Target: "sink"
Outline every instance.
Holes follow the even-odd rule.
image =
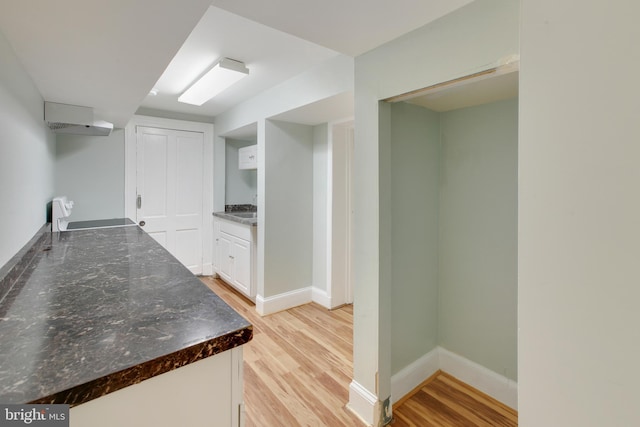
[[[230,215],[241,218],[248,218],[252,219],[253,218],[257,218],[257,213],[255,212],[227,212],[228,215]]]

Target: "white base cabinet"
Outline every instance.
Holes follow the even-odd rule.
[[[157,376],[71,408],[69,415],[70,427],[164,427],[187,426],[231,427],[243,427],[245,416],[243,397],[243,347],[237,347]]]
[[[251,299],[255,301],[256,291],[256,227],[233,222],[218,218],[214,219],[214,271],[226,282]]]

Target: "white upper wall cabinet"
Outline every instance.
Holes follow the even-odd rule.
[[[239,169],[243,170],[252,169],[257,169],[257,145],[250,145],[252,146],[243,147],[238,150],[238,164]]]

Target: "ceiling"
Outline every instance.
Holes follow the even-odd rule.
[[[124,127],[194,27],[210,5],[210,0],[171,1],[167,0],[60,0],[3,1],[0,16],[0,30],[12,46],[23,66],[46,101],[94,107],[96,119],[112,121],[116,127]]]
[[[231,106],[248,99],[263,91],[295,76],[339,54],[334,51],[215,7],[210,7],[154,86],[158,91],[158,95],[145,97],[141,107],[210,116],[216,116]],[[178,103],[177,98],[183,92],[201,75],[215,64],[220,57],[227,57],[244,62],[250,71],[249,75],[214,98],[200,106]]]
[[[421,26],[472,1],[468,0],[354,0],[347,2],[336,0],[314,1],[306,0],[110,0],[30,0],[3,3],[0,19],[0,31],[7,39],[45,100],[94,107],[96,119],[111,121],[117,127],[123,127],[139,107],[203,116],[213,116],[336,55],[356,56]],[[249,76],[201,107],[177,103],[178,94],[222,55],[244,61],[250,69]],[[336,105],[329,100],[321,105],[290,113],[301,120],[310,120],[309,116],[324,114]],[[154,86],[160,91],[156,97],[147,96]]]
[[[328,48],[353,57],[361,54],[422,26],[472,1],[470,0],[346,0],[267,0],[259,1],[237,0],[212,0],[213,5]]]

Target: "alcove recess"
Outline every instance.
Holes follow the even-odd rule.
[[[388,153],[390,205],[382,214],[388,215],[391,289],[391,365],[393,401],[402,397],[399,378],[420,361],[435,360],[438,367],[512,407],[517,405],[517,260],[518,60],[512,58],[500,66],[419,89],[383,100],[380,111],[390,119],[382,121],[381,138],[389,137],[388,145],[381,139],[381,151]]]

